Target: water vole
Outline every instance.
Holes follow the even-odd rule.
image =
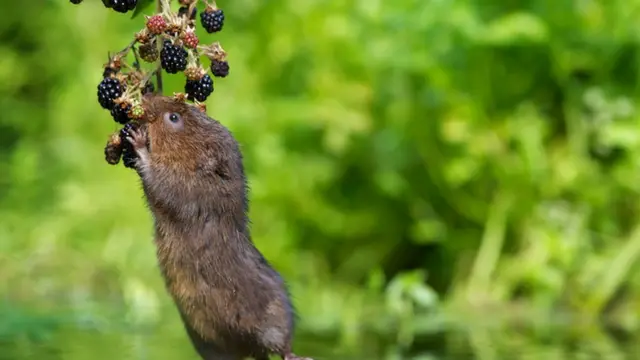
[[[252,243],[246,214],[248,210],[247,187],[242,157],[237,141],[225,127],[194,106],[170,97],[146,95],[143,102],[147,119],[139,129],[132,130],[127,140],[132,144],[137,156],[135,167],[141,179],[145,196],[154,218],[158,262],[168,290],[175,302],[194,346],[204,360],[223,359],[234,360],[249,357],[259,360],[267,360],[270,354],[276,354],[287,360],[312,360],[294,355],[291,348],[294,325],[294,311],[284,281]]]

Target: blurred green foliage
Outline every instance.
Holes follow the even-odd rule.
[[[243,148],[251,189],[251,218],[255,243],[289,281],[300,316],[300,343],[325,341],[333,345],[317,352],[358,351],[370,357],[381,354],[387,342],[400,352],[412,347],[420,336],[454,323],[485,322],[482,313],[501,320],[535,322],[559,311],[594,320],[603,318],[628,332],[638,330],[640,278],[636,270],[640,251],[640,151],[638,69],[640,62],[640,0],[599,0],[575,1],[538,0],[368,1],[219,0],[227,18],[224,31],[215,36],[200,33],[203,44],[218,39],[229,54],[232,75],[216,83],[207,111],[233,131]],[[101,358],[93,351],[91,331],[101,331],[122,354],[167,358],[192,351],[156,269],[151,223],[135,173],[121,166],[111,167],[102,158],[107,135],[117,128],[107,112],[98,107],[95,91],[108,52],[123,49],[143,21],[105,9],[99,1],[86,0],[80,7],[65,1],[0,2],[0,165],[0,315],[0,339],[13,339],[0,358]],[[21,341],[40,341],[57,328],[74,329],[62,355],[46,349],[39,355]],[[165,76],[165,92],[182,91],[182,76]],[[564,358],[553,347],[543,358]],[[499,355],[484,352],[483,358],[492,359]],[[140,344],[168,344],[161,348]]]

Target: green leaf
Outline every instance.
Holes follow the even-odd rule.
[[[148,10],[155,2],[155,0],[139,0],[135,9],[132,16],[132,19],[136,18],[140,14],[144,11]]]

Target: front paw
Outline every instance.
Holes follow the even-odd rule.
[[[142,152],[147,152],[147,137],[146,133],[139,128],[133,126],[126,130],[128,135],[125,139],[131,144],[138,155]]]
[[[148,164],[149,160],[149,154],[147,146],[147,133],[134,124],[128,123],[122,130],[122,134],[127,142],[123,154],[124,165],[129,168],[134,168],[141,172]]]

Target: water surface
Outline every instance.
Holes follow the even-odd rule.
[[[476,324],[472,326],[458,325],[415,336],[410,346],[401,346],[388,336],[369,335],[359,344],[344,345],[339,337],[328,334],[299,333],[296,343],[296,351],[319,360],[339,359],[422,360],[490,360],[525,359],[566,360],[598,359],[607,360],[640,359],[640,344],[637,337],[625,332],[578,324],[522,326],[487,326]],[[177,318],[173,317],[163,321],[145,324],[141,319],[141,314],[112,311],[61,312],[56,313],[49,309],[21,309],[5,306],[0,314],[0,360],[73,360],[77,359],[108,360],[117,359],[152,360],[171,359],[199,360],[192,348]]]

